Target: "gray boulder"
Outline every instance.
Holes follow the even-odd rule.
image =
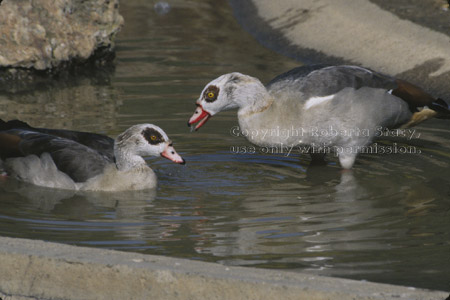
[[[43,70],[55,68],[74,61],[85,61],[100,49],[112,49],[114,45],[114,38],[123,24],[123,19],[118,10],[119,0],[91,0],[87,1],[71,0],[0,0],[0,68],[7,69],[13,68]]]

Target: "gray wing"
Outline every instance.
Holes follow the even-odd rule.
[[[59,129],[35,128],[22,121],[18,120],[11,120],[7,122],[0,119],[0,130],[4,131],[14,129],[19,129],[42,133],[63,138],[68,139],[88,147],[99,152],[101,154],[105,156],[110,160],[114,160],[114,155],[113,151],[114,145],[114,139],[104,135],[94,133],[75,131]]]
[[[319,64],[315,64],[317,65],[308,65],[297,67],[279,75],[274,78],[268,83],[266,84],[266,88],[270,89],[272,86],[283,82],[293,82],[301,78],[305,77],[312,72],[327,67],[329,67],[329,65]]]
[[[46,133],[50,135],[54,135],[66,139],[71,140],[77,143],[85,146],[91,149],[96,151],[107,158],[109,160],[114,161],[114,139],[104,135],[86,132],[73,131],[69,130],[58,130],[39,128],[35,128],[43,133]]]
[[[102,173],[105,166],[113,161],[107,156],[103,155],[99,152],[75,141],[44,133],[31,131],[20,129],[14,129],[1,132],[2,137],[8,136],[11,141],[13,136],[17,142],[14,146],[14,151],[8,151],[15,156],[25,156],[33,154],[39,156],[45,152],[50,154],[58,169],[68,175],[76,182],[83,182],[90,178]]]
[[[332,66],[316,65],[314,66],[302,66],[289,71],[276,77],[268,83],[266,87],[272,91],[280,90],[288,88],[294,91],[301,92],[304,96],[305,100],[311,97],[320,97],[335,94],[344,89],[350,87],[355,89],[359,89],[363,87],[382,88],[387,90],[391,90],[397,88],[397,84],[394,78],[375,72],[365,68],[354,66]]]

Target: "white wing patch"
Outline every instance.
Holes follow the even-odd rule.
[[[317,97],[313,97],[308,99],[306,102],[304,106],[305,109],[308,109],[312,107],[323,103],[333,99],[334,97],[334,95],[328,95],[330,96]]]

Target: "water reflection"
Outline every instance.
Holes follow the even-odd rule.
[[[17,181],[13,179],[5,179],[0,184],[0,190],[3,196],[3,202],[7,199],[15,199],[19,198],[23,200],[20,204],[29,209],[44,213],[60,215],[66,215],[81,220],[89,219],[90,215],[89,212],[95,212],[97,207],[101,207],[115,210],[116,218],[124,221],[128,218],[133,219],[139,216],[142,211],[142,208],[147,206],[156,198],[156,189],[123,191],[113,193],[109,192],[81,191],[48,188]]]
[[[21,119],[33,126],[38,127],[59,128],[88,131],[105,132],[117,127],[117,117],[118,109],[121,103],[117,96],[117,90],[111,86],[93,85],[88,81],[75,86],[63,87],[54,87],[46,89],[36,90],[32,92],[13,94],[0,94],[0,118],[4,120]]]
[[[241,264],[241,261],[234,261],[234,256],[271,254],[282,255],[288,254],[294,255],[290,260],[287,256],[283,259],[284,263],[299,261],[295,254],[301,253],[316,252],[330,251],[340,243],[344,244],[351,241],[359,241],[363,238],[370,239],[377,236],[377,229],[371,233],[367,232],[350,231],[345,229],[355,225],[360,225],[384,213],[372,208],[372,201],[363,200],[368,196],[368,192],[359,185],[351,172],[340,173],[334,171],[329,181],[324,182],[330,186],[321,185],[320,190],[312,190],[307,186],[301,188],[292,184],[289,192],[288,184],[280,184],[264,188],[257,192],[253,192],[243,200],[240,209],[246,212],[247,217],[241,219],[236,223],[237,229],[218,236],[222,239],[228,239],[228,246],[220,245],[206,249],[217,256],[233,257],[228,264]],[[315,184],[307,180],[304,184]],[[312,257],[306,257],[309,261]],[[247,263],[253,263],[250,259]]]

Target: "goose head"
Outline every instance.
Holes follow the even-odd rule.
[[[172,142],[161,128],[152,124],[139,124],[131,127],[117,137],[115,141],[114,151],[116,159],[116,163],[119,168],[127,168],[127,165],[134,165],[133,161],[138,160],[138,157],[151,156],[161,156],[179,164],[185,164],[185,160],[175,151]]]
[[[258,79],[253,77],[236,72],[233,73],[225,74],[211,81],[205,86],[196,102],[197,107],[194,113],[188,122],[188,126],[198,123],[195,127],[196,131],[202,126],[213,116],[219,112],[229,110],[236,108],[241,108],[248,105],[252,105],[254,101],[258,98],[261,93],[267,93],[266,89]]]

